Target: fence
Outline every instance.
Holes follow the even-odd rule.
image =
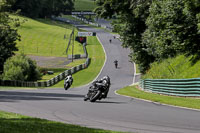
[[[87,46],[83,45],[84,54],[77,54],[73,55],[73,59],[86,58],[87,58],[88,54],[86,48],[86,47]],[[66,23],[70,23],[73,24],[74,22],[74,21],[66,19],[66,18],[52,16],[52,19],[58,21]],[[75,31],[74,32],[74,28],[70,35],[68,45],[66,51],[67,54],[68,52],[68,50],[71,43],[72,37]],[[68,59],[72,59],[72,55],[68,55]]]
[[[41,82],[30,82],[18,81],[4,80],[0,80],[0,86],[9,86],[26,87],[48,87],[53,85],[64,79],[66,76],[71,75],[79,71],[88,67],[90,63],[90,58],[88,56],[87,50],[85,45],[83,45],[84,53],[84,54],[79,56],[82,58],[87,58],[85,62],[85,63],[78,65],[70,69],[65,71],[66,72],[61,73],[53,78],[47,81]],[[77,56],[79,55],[75,55],[73,56]]]
[[[139,86],[145,91],[148,91],[156,93],[169,95],[180,96],[200,96],[200,78],[193,78],[191,79],[150,79],[140,80]]]
[[[73,59],[87,58],[88,57],[87,48],[86,50],[86,45],[83,45],[84,54],[77,54],[73,55]],[[68,55],[68,59],[72,59],[72,55]]]
[[[41,82],[32,82],[16,81],[4,80],[0,80],[0,86],[11,86],[26,87],[48,87],[53,85],[64,79],[65,77],[71,74],[73,74],[79,71],[88,67],[90,63],[90,58],[87,58],[84,64],[79,65],[63,72],[64,73],[61,73],[55,77],[47,81]]]

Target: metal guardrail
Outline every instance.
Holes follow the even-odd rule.
[[[200,96],[200,78],[193,78],[191,79],[147,79],[143,80],[141,79],[139,83],[140,88],[141,88],[145,91],[149,91],[155,93],[163,94],[167,95],[182,96]]]
[[[79,71],[88,67],[90,63],[90,58],[87,58],[84,64],[81,64],[74,67],[61,73],[53,78],[47,81],[41,82],[32,82],[18,81],[4,80],[0,80],[0,86],[13,86],[17,87],[15,86],[20,87],[48,87],[53,85],[64,79],[65,77],[71,74],[73,74]]]
[[[113,28],[111,27],[109,27],[105,25],[103,25],[96,23],[91,22],[86,19],[78,17],[78,16],[73,15],[71,16],[87,24],[89,24],[97,27],[101,27],[108,30],[112,32],[113,30]]]
[[[86,47],[87,46],[83,46],[84,51],[84,55],[80,55],[84,58],[86,58],[86,59],[85,63],[78,65],[70,69],[65,71],[62,73],[61,73],[53,78],[47,81],[41,82],[32,82],[18,81],[4,80],[0,80],[0,86],[7,86],[28,87],[49,87],[57,83],[65,78],[66,76],[71,75],[79,71],[88,67],[90,63],[90,59],[91,60],[88,56],[88,55]]]

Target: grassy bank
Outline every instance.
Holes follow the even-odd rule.
[[[88,128],[74,125],[66,124],[58,122],[50,121],[42,119],[34,118],[20,115],[12,113],[8,113],[0,111],[0,120],[1,118],[0,125],[0,132],[3,133],[44,133],[118,133],[120,132],[109,131],[97,129]]]
[[[24,17],[18,17],[22,20],[23,19],[27,20],[20,27],[18,31],[21,36],[21,41],[17,42],[17,46],[19,49],[18,53],[19,52],[26,53],[24,54],[30,55],[49,56],[66,57],[66,50],[68,43],[70,35],[72,31],[73,26],[55,21],[54,21],[47,19],[38,19],[36,20]],[[74,51],[75,54],[81,54],[83,53],[83,49],[81,45],[77,42],[75,42],[75,46]],[[71,46],[69,50],[69,53],[71,53]]]
[[[123,88],[117,91],[117,93],[122,94],[120,95],[125,95],[137,98],[148,100],[161,103],[166,104],[177,106],[186,107],[196,109],[200,109],[200,99],[194,98],[177,97],[172,96],[168,96],[157,94],[145,92],[141,90],[140,90],[135,86],[129,86],[124,88]]]
[[[158,62],[154,63],[151,65],[151,69],[144,75],[141,77],[144,79],[177,79],[192,78],[196,78],[200,77],[200,70],[199,72],[200,64],[200,60],[198,60],[195,62],[192,61],[192,57],[185,57],[184,55],[180,55],[174,58],[170,58],[162,61],[163,62]]]

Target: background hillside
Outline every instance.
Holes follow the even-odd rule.
[[[74,2],[74,6],[75,10],[82,11],[91,11],[95,9],[97,5],[96,6],[96,1],[92,0],[75,0]]]
[[[23,26],[20,26],[18,31],[21,37],[21,41],[17,41],[17,46],[19,49],[18,53],[24,53],[28,55],[52,56],[62,57],[66,57],[66,50],[71,32],[72,32],[73,26],[66,24],[61,23],[47,19],[32,19],[25,17],[17,17],[22,20],[27,20],[21,25]],[[75,41],[74,55],[75,54],[81,54],[83,53],[83,49],[80,43],[79,43]],[[69,50],[69,54],[71,54],[71,47]]]

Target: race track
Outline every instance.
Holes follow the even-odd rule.
[[[130,62],[128,57],[129,51],[128,49],[123,49],[119,40],[113,38],[112,34],[102,31],[104,30],[82,27],[90,31],[95,31],[100,41],[103,45],[105,49],[107,59],[104,67],[99,75],[99,79],[105,75],[109,75],[111,79],[111,86],[108,98],[94,103],[84,102],[83,99],[88,90],[88,86],[76,88],[72,88],[66,91],[62,88],[31,90],[20,90],[0,91],[0,110],[17,113],[30,116],[69,123],[90,127],[97,128],[120,131],[125,131],[143,133],[200,133],[200,112],[192,110],[184,109],[168,106],[161,105],[156,103],[148,102],[144,101],[117,95],[115,93],[116,90],[133,83],[134,71],[134,65]],[[119,69],[115,69],[113,62],[116,58],[119,62]],[[112,43],[108,43],[110,38],[112,38]]]

